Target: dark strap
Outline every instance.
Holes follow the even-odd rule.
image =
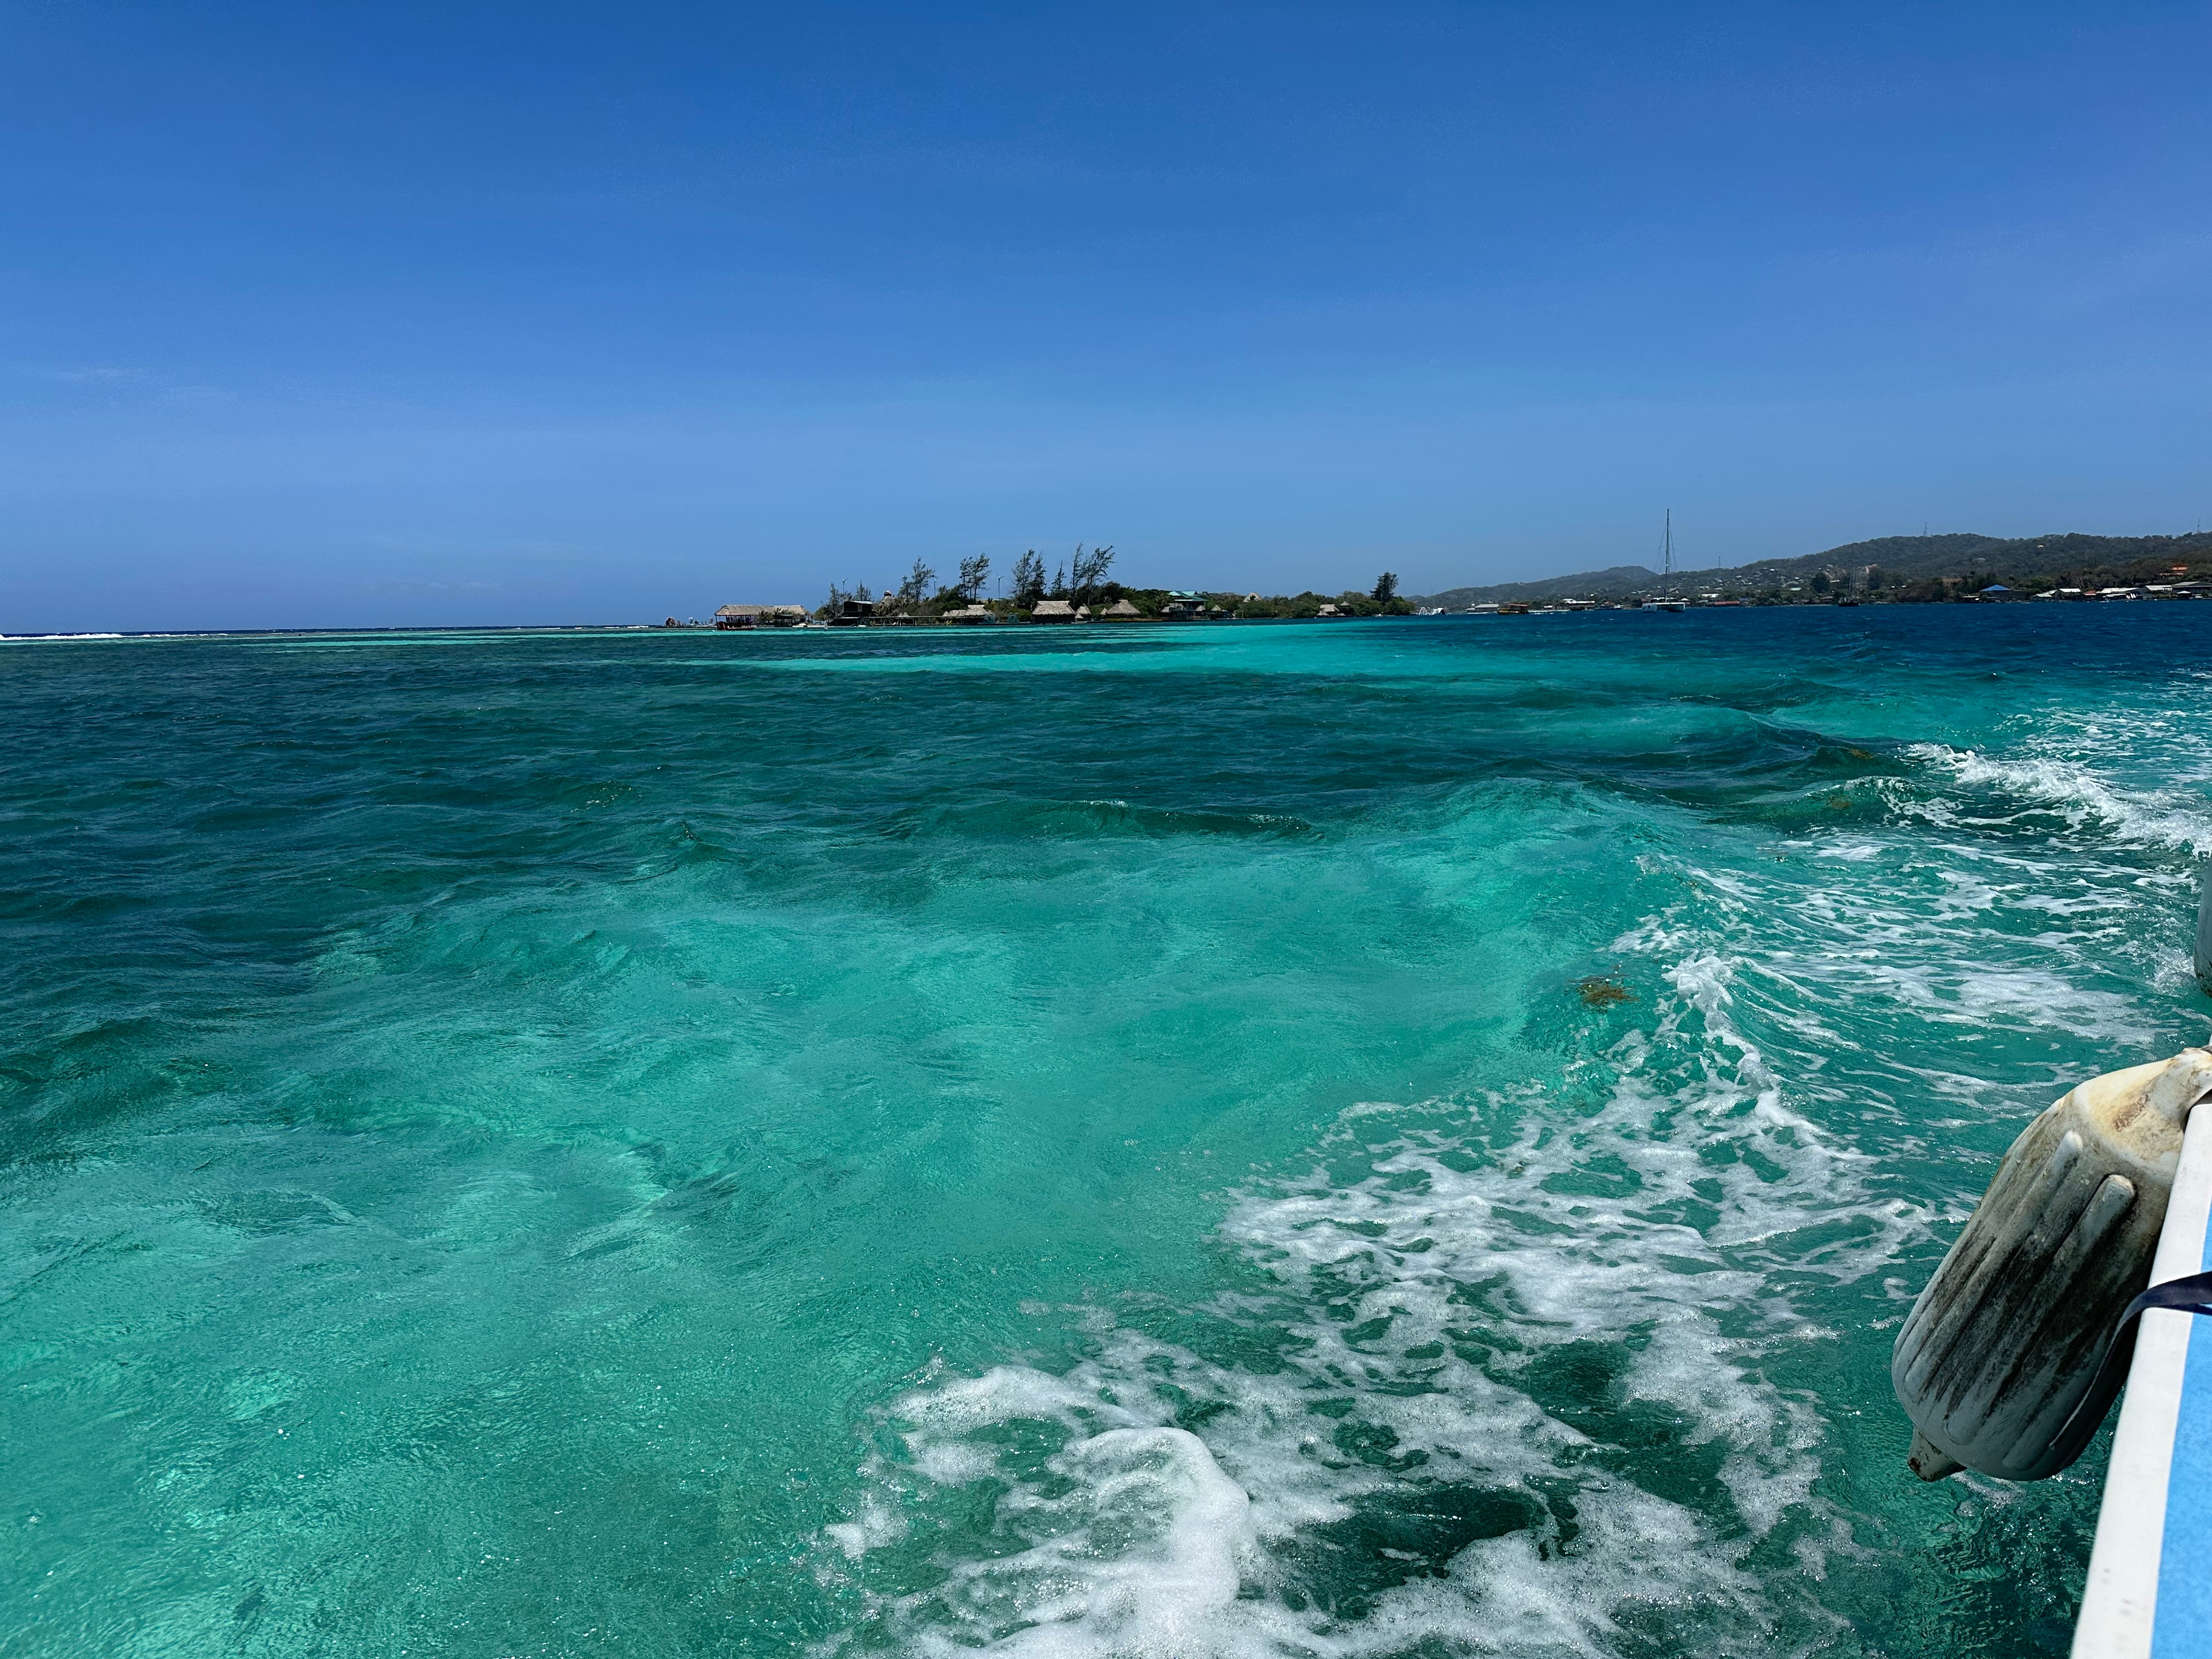
[[[2178,1310],[2197,1314],[2212,1315],[2212,1272],[2206,1272],[2150,1286],[2130,1301],[2115,1328],[2115,1343],[2141,1313],[2154,1309]]]
[[[2134,1325],[2142,1313],[2155,1309],[2183,1311],[2197,1315],[2212,1316],[2212,1272],[2205,1272],[2152,1285],[2130,1301],[2115,1327],[2112,1340],[2097,1375],[2061,1432],[2062,1440],[2081,1411],[2100,1397],[2110,1401],[2105,1387],[2112,1380],[2116,1393],[2118,1382],[2107,1374],[2132,1362],[2133,1345],[2129,1340]]]

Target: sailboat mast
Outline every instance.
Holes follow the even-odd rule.
[[[1671,507],[1666,510],[1663,550],[1664,574],[1671,580],[1673,568],[1671,526]]]

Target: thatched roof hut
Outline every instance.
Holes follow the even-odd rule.
[[[1038,601],[1029,617],[1032,622],[1067,623],[1078,620],[1076,609],[1069,600],[1048,599]]]
[[[1111,619],[1133,619],[1141,617],[1142,614],[1126,597],[1120,599],[1100,613],[1104,617]]]

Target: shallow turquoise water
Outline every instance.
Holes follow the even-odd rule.
[[[1060,635],[442,635],[11,644],[0,648],[0,1656],[682,1654],[801,1652],[2010,1655],[2064,1650],[2105,1453],[2039,1487],[1911,1481],[1886,1364],[1896,1324],[2020,1125],[2077,1078],[2203,1040],[2212,1009],[2187,976],[2194,854],[2212,849],[2212,606],[1650,615]]]

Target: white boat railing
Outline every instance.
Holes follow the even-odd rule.
[[[2191,1336],[2198,1317],[2181,1311],[2154,1309],[2142,1314],[2110,1462],[2096,1536],[2072,1650],[2074,1659],[2148,1659],[2157,1603],[2171,1469]],[[2208,1220],[2212,1220],[2212,1111],[2192,1111],[2152,1272],[2153,1285],[2203,1272]]]

